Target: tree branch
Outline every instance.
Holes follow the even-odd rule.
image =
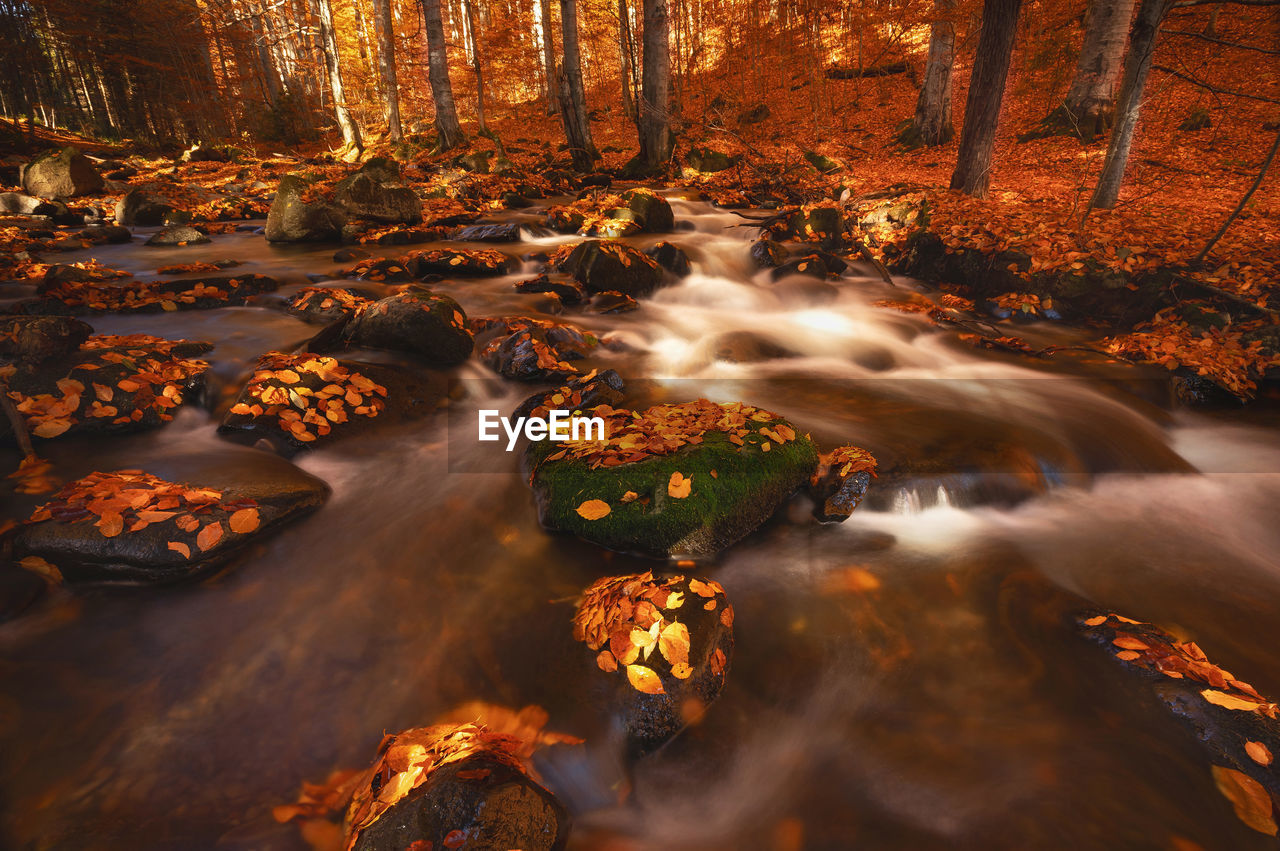
[[[1280,146],[1280,131],[1278,131],[1275,140],[1261,166],[1256,179],[1220,228],[1199,252],[1192,262],[1196,267],[1201,264],[1215,245],[1226,232],[1232,223],[1239,215],[1261,184],[1275,157]]]
[[[1165,34],[1194,38],[1233,48],[1252,51],[1272,55],[1280,55],[1280,50],[1275,50],[1228,41],[1201,33],[1169,29],[1165,28],[1160,31]]]
[[[1218,87],[1190,75],[1162,65],[1152,65],[1152,69],[1161,71],[1192,83],[1211,92],[1280,105],[1280,100]],[[1280,0],[1276,0],[1279,5]]]

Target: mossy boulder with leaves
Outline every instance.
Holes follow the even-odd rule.
[[[819,457],[813,442],[780,416],[741,404],[723,406],[702,400],[678,405],[658,405],[639,413],[600,406],[583,413],[606,420],[606,441],[533,442],[526,454],[541,524],[550,529],[569,532],[610,549],[658,556],[715,554],[752,532],[814,474]]]
[[[265,232],[266,240],[273,242],[335,242],[340,240],[348,215],[341,207],[327,200],[325,188],[320,181],[301,175],[287,175],[281,179],[268,214]]]

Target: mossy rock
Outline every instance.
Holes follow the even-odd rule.
[[[631,189],[622,193],[621,197],[623,201],[642,226],[645,233],[661,233],[673,231],[675,224],[673,212],[668,201],[650,189],[641,187]]]
[[[840,209],[835,207],[814,207],[796,209],[781,224],[778,235],[782,238],[808,242],[816,242],[823,247],[830,248],[839,247],[845,243],[843,214]]]
[[[803,156],[816,170],[823,174],[829,174],[844,168],[839,162],[831,158],[813,151],[804,151]]]
[[[532,443],[527,453],[541,523],[549,529],[569,532],[610,549],[658,556],[715,554],[754,531],[813,474],[818,462],[818,453],[810,438],[797,432],[795,439],[780,444],[760,434],[760,429],[791,425],[781,418],[761,422],[748,420],[743,447],[732,443],[726,431],[706,430],[700,443],[684,446],[672,454],[652,456],[636,462],[593,469],[586,462],[569,457],[547,460],[565,447],[550,441]],[[589,500],[599,500],[611,507],[608,515],[588,520],[577,509]],[[692,481],[688,497],[670,497],[668,488],[675,472]],[[637,496],[623,502],[628,492]]]
[[[698,173],[716,173],[727,170],[735,166],[739,162],[740,157],[727,154],[723,152],[703,147],[691,147],[686,156],[685,160],[687,167]]]
[[[338,241],[342,235],[343,228],[347,221],[347,214],[336,205],[320,200],[305,200],[306,194],[317,182],[302,175],[287,175],[281,179],[269,212],[265,230],[266,240],[273,242],[317,242]]]

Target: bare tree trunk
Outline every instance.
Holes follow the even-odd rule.
[[[339,59],[338,47],[333,24],[331,0],[318,0],[317,5],[320,24],[321,45],[328,72],[334,103],[336,116],[343,135],[344,144],[348,155],[354,153],[357,157],[364,150],[359,128],[351,115],[346,103]]]
[[[956,167],[949,186],[976,197],[985,197],[990,181],[990,169],[998,122],[1022,0],[984,0],[981,29],[966,104],[965,117]]]
[[[397,73],[395,63],[394,32],[391,13],[391,0],[373,0],[374,22],[378,44],[379,66],[384,104],[384,112],[391,142],[399,142],[402,138],[402,130],[399,110]]]
[[[555,59],[554,35],[550,0],[534,0],[536,9],[540,16],[540,32],[542,44],[543,64],[546,83],[547,111],[549,115],[559,111],[559,74]]]
[[[488,131],[485,118],[484,87],[483,67],[477,32],[477,20],[473,0],[463,0],[465,13],[467,21],[467,30],[477,87],[477,105],[476,110],[479,133],[487,135]]]
[[[944,145],[954,137],[952,118],[952,72],[954,60],[955,26],[949,18],[955,8],[956,0],[934,0],[935,20],[931,23],[929,49],[924,80],[916,105],[912,126],[916,138],[911,141],[928,146]]]
[[[1135,0],[1095,0],[1090,9],[1084,40],[1073,81],[1064,102],[1064,107],[1077,135],[1084,139],[1091,139],[1105,134],[1111,126],[1116,82],[1124,57],[1125,46]]]
[[[429,79],[436,110],[436,127],[439,138],[438,146],[441,151],[452,149],[462,143],[465,138],[458,121],[448,70],[448,63],[440,0],[420,0],[424,17],[428,50]]]
[[[643,0],[643,28],[642,85],[639,123],[640,159],[650,170],[663,168],[672,154],[673,141],[670,125],[670,62],[668,0]]]
[[[634,95],[634,71],[632,63],[633,54],[631,25],[626,0],[618,0],[619,42],[621,89],[623,111],[634,123],[637,118],[636,107]]]
[[[1159,27],[1173,0],[1142,0],[1130,37],[1130,46],[1125,60],[1124,75],[1116,106],[1116,123],[1110,139],[1101,175],[1089,206],[1107,209],[1113,208],[1117,202],[1140,111],[1142,94],[1150,70]]]
[[[590,171],[599,156],[593,142],[586,109],[578,33],[576,0],[560,0],[564,57],[560,74],[560,90],[559,97],[562,122],[575,168],[581,171]]]

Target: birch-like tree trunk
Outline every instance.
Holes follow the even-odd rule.
[[[318,0],[316,5],[320,24],[321,46],[325,61],[334,102],[336,116],[341,129],[347,154],[358,156],[363,150],[363,144],[359,128],[351,115],[346,103],[340,64],[340,56],[333,23],[331,0]]]
[[[436,127],[439,139],[438,146],[440,150],[448,150],[462,143],[465,138],[458,121],[448,70],[447,52],[441,10],[441,0],[420,0],[423,14],[428,45],[428,75],[436,111]]]
[[[951,179],[950,187],[976,197],[985,197],[989,187],[991,163],[999,117],[1022,0],[984,0],[981,29],[966,104],[965,117],[956,167]]]
[[[664,167],[672,153],[673,141],[670,125],[670,58],[668,0],[643,0],[642,69],[641,101],[639,108],[640,159],[651,171]]]
[[[402,138],[402,130],[399,110],[397,73],[395,63],[395,53],[394,32],[391,11],[391,0],[373,0],[374,22],[378,45],[379,67],[384,105],[384,116],[388,127],[389,137],[392,142],[399,142]]]
[[[949,16],[954,10],[957,0],[935,0],[934,6],[935,20],[931,22],[929,48],[924,80],[917,102],[912,124],[914,141],[927,146],[937,146],[949,142],[954,136],[952,117],[952,73],[954,61],[955,27]]]
[[[1104,135],[1111,126],[1116,86],[1125,53],[1125,47],[1135,0],[1095,0],[1090,10],[1083,44],[1073,80],[1063,104],[1078,136],[1089,139]]]
[[[590,171],[599,155],[592,140],[585,101],[577,23],[577,0],[560,0],[564,57],[560,74],[560,90],[559,97],[562,122],[575,168],[581,171]]]

